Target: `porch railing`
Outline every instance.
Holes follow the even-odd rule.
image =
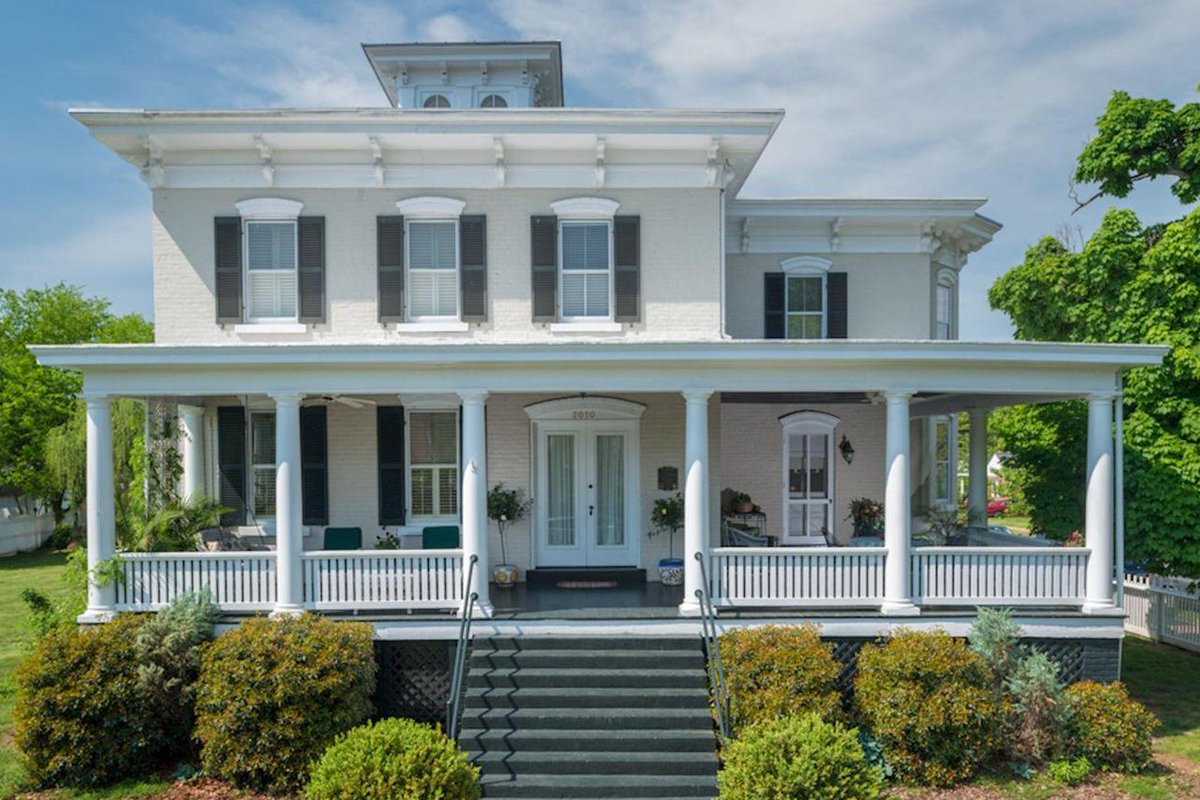
[[[119,556],[120,576],[115,585],[116,607],[117,611],[146,611],[160,609],[182,594],[208,588],[216,604],[228,611],[255,611],[272,609],[276,600],[276,557],[274,552],[187,552],[183,553],[124,553]]]
[[[314,610],[373,610],[398,609],[457,610],[463,601],[463,554],[461,550],[397,550],[393,551],[325,551],[307,552],[302,555],[305,607]]]
[[[710,591],[715,606],[869,607],[880,605],[884,594],[884,562],[887,551],[883,548],[808,547],[802,548],[734,548],[715,548],[711,552],[712,573]]]
[[[1008,605],[1081,606],[1085,598],[1086,567],[1090,551],[1084,548],[1053,547],[1000,548],[992,547],[923,547],[912,550],[912,591],[914,603],[947,606]]]

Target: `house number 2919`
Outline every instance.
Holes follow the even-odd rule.
[[[594,410],[577,410],[572,412],[572,418],[575,420],[594,420],[598,413]]]

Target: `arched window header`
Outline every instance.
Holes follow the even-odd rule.
[[[936,279],[939,284],[948,285],[956,285],[958,280],[958,272],[952,268],[944,267],[938,270]]]
[[[801,256],[781,260],[780,267],[784,272],[796,274],[800,273],[821,274],[829,273],[833,263],[828,259],[814,256]]]
[[[831,431],[838,425],[840,420],[835,416],[822,412],[807,410],[790,413],[779,417],[780,424],[786,430],[807,429],[821,431]]]
[[[431,196],[421,196],[396,202],[396,206],[403,215],[413,217],[452,219],[460,217],[466,205],[465,201],[447,197]]]
[[[303,208],[303,203],[287,199],[266,197],[249,199],[236,203],[235,206],[240,216],[244,219],[260,219],[293,220],[298,218]]]
[[[550,204],[556,216],[561,219],[612,219],[620,205],[617,201],[599,197],[577,197],[560,200]]]

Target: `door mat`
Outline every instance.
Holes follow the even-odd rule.
[[[618,586],[618,582],[614,580],[564,580],[555,583],[556,588],[565,589],[604,589],[615,588]]]

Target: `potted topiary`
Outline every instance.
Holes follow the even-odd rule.
[[[514,586],[520,576],[517,566],[508,563],[505,534],[508,525],[523,520],[528,514],[530,503],[522,489],[505,489],[502,482],[490,489],[487,498],[487,509],[488,517],[496,522],[500,537],[502,561],[493,568],[493,577],[498,589]]]
[[[656,500],[654,504],[649,536],[653,537],[666,532],[669,542],[669,558],[661,559],[658,566],[660,581],[665,585],[677,586],[683,584],[684,564],[683,560],[674,557],[673,536],[683,525],[684,513],[683,493],[676,492],[674,495]]]

